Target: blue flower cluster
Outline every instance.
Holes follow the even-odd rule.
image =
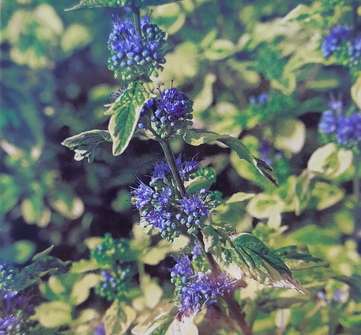
[[[17,292],[13,291],[0,290],[0,335],[9,335],[14,334],[18,335],[25,334],[26,324],[26,319],[29,315],[33,313],[33,307],[30,302],[30,298],[19,294]],[[0,280],[0,284],[4,284],[1,282]]]
[[[359,69],[361,66],[361,35],[354,36],[352,29],[350,27],[342,25],[338,25],[333,27],[329,33],[324,39],[321,46],[322,51],[325,58],[328,58],[334,55],[336,59],[340,64],[349,66],[352,68]]]
[[[253,105],[263,105],[267,103],[269,99],[269,98],[268,94],[264,92],[256,96],[251,96],[250,99],[250,103]]]
[[[182,134],[187,127],[192,124],[192,110],[193,102],[182,92],[175,88],[170,88],[160,92],[158,96],[150,99],[146,101],[142,108],[141,113],[140,121],[138,125],[139,129],[145,129],[150,130],[163,139],[178,134]]]
[[[4,299],[10,298],[16,295],[18,293],[12,288],[15,277],[16,276],[18,272],[17,271],[14,267],[9,264],[4,263],[0,263],[0,292]]]
[[[204,190],[182,197],[178,193],[175,186],[172,181],[171,172],[167,163],[162,161],[155,164],[149,185],[142,182],[133,191],[133,200],[140,213],[141,219],[143,223],[159,230],[162,237],[167,239],[172,240],[182,232],[194,233],[202,224],[208,215],[210,210],[219,204],[219,197],[215,196],[214,192]],[[184,161],[179,156],[176,160],[176,164],[183,182],[189,180],[198,167],[198,163],[194,160]]]
[[[324,134],[330,136],[340,145],[347,147],[354,147],[361,146],[361,112],[356,112],[346,115],[342,113],[342,102],[332,102],[329,109],[323,112],[319,124],[319,131]]]
[[[201,310],[203,306],[211,304],[216,302],[218,298],[230,293],[235,287],[235,281],[224,274],[219,274],[215,275],[210,273],[199,272],[195,272],[189,259],[187,256],[182,256],[171,270],[171,280],[176,286],[176,291],[180,315],[189,316],[195,314]]]
[[[118,262],[126,262],[135,260],[136,256],[130,245],[129,240],[125,239],[113,239],[110,234],[106,234],[100,243],[91,251],[91,256],[99,265],[104,266],[109,266],[113,265]]]
[[[150,23],[150,18],[147,16],[140,19],[140,27],[138,27],[129,19],[124,19],[116,18],[113,23],[113,29],[109,37],[108,46],[111,55],[108,60],[108,68],[115,72],[115,77],[119,77],[122,80],[127,82],[141,78],[148,81],[150,75],[160,69],[165,62],[166,34],[157,25]]]
[[[16,316],[12,315],[7,315],[3,317],[0,317],[0,335],[7,335],[19,333],[21,324]]]
[[[119,268],[114,272],[107,271],[105,270],[101,272],[102,280],[96,287],[96,293],[102,297],[110,301],[118,300],[121,301],[127,301],[129,298],[131,284],[131,280],[134,272],[131,266],[122,266],[122,269]]]
[[[101,323],[97,325],[94,331],[94,334],[92,335],[106,335],[106,332],[105,327],[103,323]]]

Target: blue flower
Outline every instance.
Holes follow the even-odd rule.
[[[251,96],[250,99],[250,103],[253,105],[264,105],[268,102],[269,98],[269,97],[267,93],[262,93],[256,96]]]
[[[171,88],[160,92],[159,96],[146,101],[141,110],[140,116],[141,115],[138,127],[142,129],[149,129],[160,137],[165,138],[184,132],[185,128],[192,123],[192,101],[181,91],[175,88]]]
[[[341,113],[343,108],[343,104],[342,100],[333,98],[333,99],[330,100],[328,106],[329,104],[330,109],[337,113]]]
[[[338,26],[333,27],[330,32],[324,39],[321,47],[323,54],[325,58],[328,58],[337,51],[337,49],[341,46],[342,42],[346,41],[350,36],[351,34],[351,30],[349,27],[341,25],[336,25]]]
[[[171,122],[177,121],[182,118],[186,118],[192,111],[192,102],[184,93],[179,90],[175,88],[167,89],[161,93],[160,98],[158,102],[158,107],[157,111],[159,115],[158,116],[162,121],[162,117],[165,118],[164,122]]]
[[[209,210],[202,196],[206,193],[203,189],[198,196],[197,194],[180,199],[179,202],[182,213],[178,215],[177,219],[178,218],[182,224],[189,228],[195,225],[199,226],[202,220],[209,215]]]
[[[351,114],[346,115],[343,111],[343,103],[339,100],[334,100],[329,103],[330,110],[327,110],[322,114],[319,125],[319,131],[324,134],[332,137],[336,142],[342,146],[348,147],[359,146],[361,145],[361,112],[355,112]]]
[[[262,141],[260,146],[259,149],[260,159],[270,165],[272,164],[272,148],[271,144],[267,141]]]
[[[195,172],[199,166],[199,163],[195,160],[190,160],[182,161],[182,157],[180,155],[176,160],[176,164],[179,171],[182,179],[185,180],[189,179],[189,178],[193,172]]]
[[[0,263],[0,292],[4,299],[6,299],[11,298],[17,294],[17,293],[13,288],[13,283],[18,272],[15,267],[9,264],[5,263]]]
[[[130,282],[133,274],[133,271],[130,265],[123,265],[114,272],[106,270],[101,271],[102,280],[96,287],[96,293],[110,301],[119,300],[123,301],[128,299],[129,297]]]
[[[156,196],[155,198],[159,204],[161,209],[168,205],[171,199],[173,193],[171,188],[169,187],[164,187]]]
[[[101,324],[98,324],[94,331],[94,334],[92,335],[106,335],[105,327],[103,323],[99,323]]]
[[[5,316],[0,318],[0,335],[7,335],[11,334],[11,332],[16,330],[16,328],[18,328],[21,322],[20,321],[16,316],[12,315],[7,315]]]
[[[148,186],[142,182],[140,182],[137,188],[136,188],[132,191],[135,201],[136,199],[135,204],[138,209],[140,209],[146,206],[151,200],[154,193],[152,188]]]
[[[202,255],[202,248],[199,242],[195,242],[193,247],[192,250],[191,255],[192,253],[192,258],[193,260]]]
[[[162,161],[155,164],[149,185],[147,185],[142,182],[132,192],[134,202],[139,211],[142,223],[157,229],[163,238],[172,240],[180,234],[185,232],[194,233],[200,226],[208,215],[210,210],[219,205],[220,201],[220,197],[216,192],[203,190],[197,192],[184,197],[181,197],[172,180],[171,172],[169,166]],[[194,160],[184,161],[180,155],[176,160],[176,165],[182,179],[186,181],[190,179],[192,174],[198,167],[198,163]]]
[[[162,233],[166,234],[168,230],[170,233],[174,230],[175,226],[175,222],[174,222],[172,213],[164,209],[160,208],[160,209],[151,210],[149,213],[144,216],[144,218],[148,224],[152,225],[155,228],[159,229]]]
[[[214,275],[207,273],[198,273],[187,280],[184,284],[178,291],[179,311],[180,315],[190,316],[199,312],[204,305],[209,305],[216,302],[218,298],[230,293],[235,287],[235,281],[223,274]]]
[[[183,160],[180,154],[176,159],[176,166],[179,172],[182,179],[185,180],[189,179],[190,175],[197,169],[199,165],[197,161],[193,160]],[[152,174],[152,181],[156,181],[157,180],[166,178],[170,175],[171,171],[168,165],[165,161],[158,161],[154,166]]]
[[[150,23],[150,17],[141,17],[139,31],[133,22],[129,19],[124,19],[116,18],[113,23],[113,29],[109,37],[108,43],[108,47],[110,51],[110,56],[108,60],[108,65],[109,69],[115,72],[115,76],[125,81],[135,80],[144,77],[149,78],[150,75],[160,69],[165,62],[164,53],[165,55],[166,35],[157,25]]]
[[[155,180],[162,179],[166,178],[169,173],[170,175],[170,169],[168,165],[165,161],[159,161],[154,165],[152,175],[152,180]]]
[[[320,120],[319,127],[320,132],[326,134],[331,134],[335,132],[337,128],[338,119],[334,111],[330,110],[326,110],[328,111],[323,112]]]
[[[351,66],[359,66],[361,63],[361,36],[358,36],[351,41],[349,43],[349,60],[351,64]]]
[[[340,116],[338,121],[338,125],[336,133],[336,137],[339,144],[347,146],[357,145],[361,145],[361,113],[354,113],[348,116]]]
[[[184,282],[190,278],[194,273],[193,271],[191,262],[188,256],[181,256],[177,261],[177,262],[172,269],[170,273],[172,278],[176,277],[180,277],[182,280],[182,282]]]

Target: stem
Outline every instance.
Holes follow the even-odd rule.
[[[224,296],[224,300],[225,300],[228,306],[230,314],[234,320],[235,320],[242,331],[244,335],[251,335],[253,334],[252,330],[245,320],[245,313],[240,310],[240,306],[231,294],[227,294],[229,295]]]
[[[131,7],[133,14],[133,18],[136,29],[139,34],[142,40],[141,20],[140,15],[140,8],[135,6],[133,6]]]
[[[178,190],[181,196],[184,197],[186,196],[186,190],[183,183],[178,170],[176,164],[175,158],[167,140],[158,139],[158,143],[159,142],[161,146],[167,162],[169,166],[174,180],[176,184]]]
[[[161,146],[165,156],[165,158],[169,166],[174,180],[177,186],[179,192],[182,197],[186,197],[186,190],[183,183],[176,165],[176,162],[172,151],[167,140],[163,140],[159,138],[157,139]],[[241,310],[240,306],[234,298],[232,294],[228,294],[223,297],[228,306],[230,315],[238,325],[244,335],[252,335],[252,331],[245,319],[245,314]],[[202,247],[203,250],[212,269],[212,272],[216,274],[221,271],[216,261],[211,253],[206,252],[204,243],[202,235],[200,231],[197,232],[197,238]]]

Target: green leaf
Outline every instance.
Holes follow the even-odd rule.
[[[116,156],[121,155],[126,149],[132,137],[139,119],[141,107],[145,99],[144,92],[142,85],[136,82],[135,82],[121,95],[117,99],[108,110],[108,113],[112,114],[109,122],[108,129],[113,142],[113,155]]]
[[[334,278],[345,283],[350,286],[350,297],[354,300],[358,302],[361,302],[361,275],[353,274],[355,275],[349,276],[351,277],[345,276],[338,276]]]
[[[137,335],[164,335],[169,327],[176,313],[176,309],[173,304],[168,303],[166,304],[161,304],[155,308],[152,309],[149,314],[146,318],[140,320],[140,322],[132,330],[132,334]]]
[[[156,307],[158,304],[163,294],[163,290],[162,289],[155,280],[153,280],[150,276],[146,275],[143,275],[141,279],[141,289],[144,295],[145,304],[147,307],[152,309]]]
[[[203,176],[197,176],[196,178],[192,179],[189,181],[185,182],[185,186],[188,193],[194,193],[198,192],[203,189],[208,189],[212,186],[213,182],[207,178]]]
[[[238,157],[242,160],[244,160],[249,163],[253,170],[261,177],[268,182],[270,181],[274,184],[276,184],[276,180],[272,173],[272,168],[267,164],[263,161],[254,157],[243,143],[239,139],[226,135],[221,135],[213,132],[197,129],[188,129],[184,136],[184,139],[188,144],[196,146],[203,144],[210,144],[218,141],[226,145],[232,150],[237,153]]]
[[[90,130],[68,138],[63,141],[62,145],[70,149],[75,151],[74,159],[78,161],[87,158],[89,162],[93,161],[95,156],[96,150],[101,143],[108,142],[112,141],[111,137],[108,131],[102,130]]]
[[[353,86],[352,85],[351,91],[352,97],[357,106],[361,109],[361,76],[359,76]]]
[[[70,272],[75,273],[82,273],[92,271],[99,269],[99,266],[96,261],[92,259],[88,260],[86,259],[81,260],[76,262],[73,262],[71,267]]]
[[[213,99],[213,85],[216,80],[216,76],[212,73],[210,73],[205,76],[204,80],[203,87],[199,94],[195,97],[194,101],[193,108],[194,113],[197,113],[202,112],[209,108],[212,103]]]
[[[54,328],[69,324],[72,320],[72,309],[70,305],[65,302],[57,301],[52,302],[44,303],[35,309],[35,313],[34,318],[39,321],[40,324],[47,328]]]
[[[103,320],[106,332],[106,334],[119,335],[125,334],[136,317],[136,313],[134,309],[117,301],[115,301],[108,309],[105,313],[104,319]]]
[[[24,199],[21,203],[21,211],[24,219],[27,223],[32,224],[36,224],[41,227],[46,226],[50,221],[51,213],[49,209],[45,205],[44,200],[41,193],[34,193],[31,197]]]
[[[71,301],[76,305],[78,305],[86,301],[89,296],[90,292],[90,289],[94,287],[98,284],[101,279],[101,276],[93,273],[91,273],[86,275],[77,282],[73,287],[71,294]]]
[[[35,250],[35,245],[31,241],[25,240],[19,240],[12,244],[7,247],[3,248],[0,249],[0,260],[8,262],[13,262],[21,264],[26,262],[30,259],[33,254]]]
[[[304,293],[304,289],[292,278],[292,274],[290,270],[280,257],[260,240],[253,235],[248,233],[244,233],[234,239],[233,244],[239,258],[239,264],[245,272],[254,278],[268,285],[275,287],[292,288]]]
[[[308,162],[307,169],[314,173],[321,174],[329,178],[335,178],[341,175],[349,168],[352,163],[352,151],[339,148],[334,143],[330,143],[317,149],[311,156]]]
[[[237,203],[245,201],[250,199],[254,197],[255,195],[254,193],[250,193],[238,192],[239,193],[235,193],[225,202],[228,204]]]
[[[259,219],[267,218],[271,217],[274,213],[281,213],[283,209],[283,203],[280,198],[276,195],[268,194],[264,193],[260,193],[253,197],[250,201],[247,207],[247,210],[250,215]]]
[[[14,178],[9,175],[4,174],[0,174],[0,190],[1,188],[0,197],[0,215],[4,214],[10,210],[15,206],[18,201],[20,195],[20,191]]]
[[[342,189],[335,185],[324,182],[316,182],[311,192],[311,197],[309,201],[309,207],[313,208],[317,208],[319,210],[323,210],[332,206],[336,204],[343,199],[345,193]]]
[[[36,256],[35,260],[29,265],[23,268],[15,277],[12,284],[12,289],[16,291],[21,291],[29,287],[34,284],[43,276],[47,274],[62,273],[66,271],[68,267],[68,263],[62,261],[52,256],[43,255],[41,256]]]
[[[53,193],[49,198],[49,202],[52,208],[60,214],[66,218],[70,220],[74,220],[78,218],[83,214],[84,210],[84,205],[82,200],[78,197],[73,194],[71,188],[62,188]]]
[[[61,44],[62,48],[64,52],[69,54],[76,49],[80,49],[87,45],[91,40],[92,37],[89,31],[85,26],[78,24],[72,24],[67,28],[62,37]]]
[[[317,257],[312,256],[309,252],[307,248],[301,248],[297,246],[293,245],[284,247],[274,250],[274,253],[283,259],[288,265],[292,269],[302,270],[306,270],[309,268],[313,268],[319,266],[325,267],[329,265],[321,259]]]
[[[306,128],[303,122],[295,119],[281,119],[276,123],[275,130],[276,134],[275,136],[274,145],[277,149],[290,152],[294,154],[300,152],[305,142],[306,134]]]
[[[207,48],[204,53],[205,58],[210,59],[208,60],[214,61],[221,60],[234,54],[237,50],[236,46],[234,45],[232,41],[224,39],[218,39],[220,40],[216,40],[208,47]]]

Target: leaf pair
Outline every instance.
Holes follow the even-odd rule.
[[[113,142],[113,155],[117,156],[123,153],[129,144],[137,125],[139,119],[141,106],[143,105],[145,98],[145,94],[143,86],[140,83],[136,82],[129,85],[129,86],[116,100],[108,109],[107,114],[111,114],[108,127],[108,131],[104,130],[94,130],[86,131],[74,136],[67,138],[61,144],[75,151],[75,160],[80,160],[87,158],[90,163],[94,160],[96,149],[101,143],[108,142]]]

